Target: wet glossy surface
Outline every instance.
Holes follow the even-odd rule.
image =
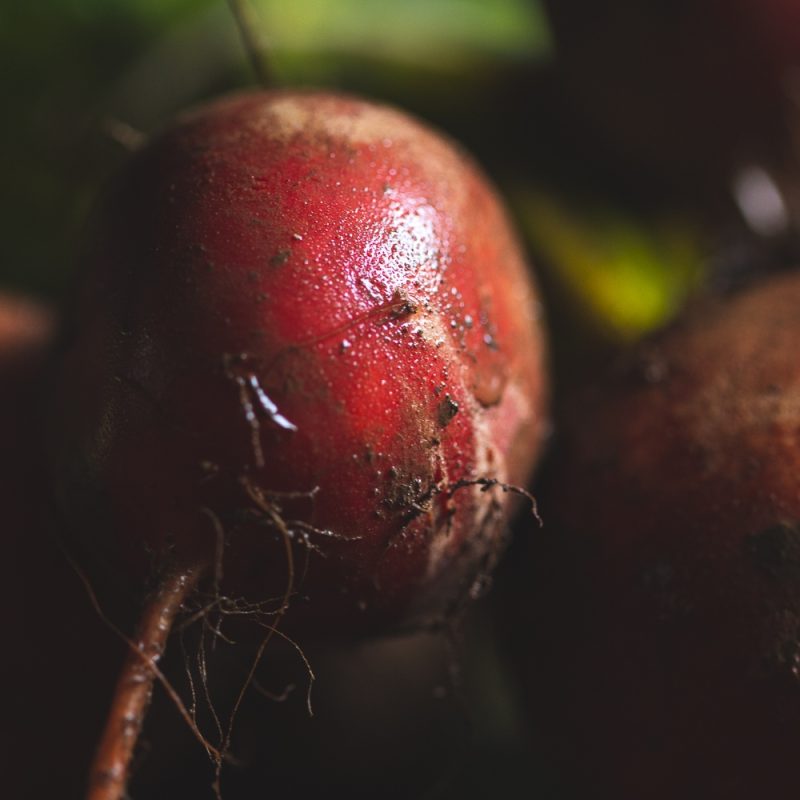
[[[323,629],[344,621],[356,630],[438,608],[462,594],[498,546],[503,492],[453,484],[485,478],[524,484],[544,432],[543,346],[536,297],[502,209],[480,173],[453,145],[394,110],[332,95],[287,93],[236,95],[187,117],[135,158],[102,209],[89,262],[90,276],[61,374],[58,400],[66,411],[55,454],[62,503],[70,519],[91,519],[93,544],[121,574],[145,575],[168,546],[188,560],[222,554],[223,592],[261,600],[283,594],[289,576],[300,599],[308,595]],[[287,565],[282,536],[291,535],[295,564]],[[263,503],[291,524],[282,531]],[[226,546],[216,547],[222,529]]]

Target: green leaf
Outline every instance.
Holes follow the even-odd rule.
[[[263,30],[280,62],[283,53],[306,54],[340,54],[447,71],[458,71],[477,62],[492,60],[522,60],[546,57],[551,53],[552,41],[541,3],[525,0],[353,0],[254,0],[254,5],[263,23]]]
[[[516,204],[525,230],[534,248],[544,257],[545,265],[582,311],[599,327],[616,339],[632,340],[665,323],[679,311],[687,297],[698,285],[702,276],[702,261],[699,235],[686,221],[675,219],[646,220],[635,218],[607,205],[573,202],[569,204],[555,193],[527,189],[516,194]]]

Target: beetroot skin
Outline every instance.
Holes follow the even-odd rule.
[[[287,621],[324,633],[360,633],[438,616],[461,597],[498,551],[507,495],[474,481],[524,483],[540,449],[544,428],[543,337],[536,293],[502,208],[480,172],[452,143],[395,110],[336,95],[271,91],[230,96],[185,116],[133,158],[98,212],[85,287],[76,307],[55,389],[53,456],[59,506],[75,543],[131,586],[140,585],[158,564],[201,565],[220,594],[278,606],[289,576],[293,595]],[[285,537],[292,538],[293,566],[287,564]]]
[[[800,276],[793,274],[695,311],[688,319],[648,342],[572,409],[549,480],[551,497],[543,512],[551,532],[540,540],[526,601],[524,677],[541,749],[575,784],[576,796],[622,800],[692,798],[795,798],[800,777],[800,412]]]

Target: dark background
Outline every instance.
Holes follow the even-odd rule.
[[[668,321],[693,295],[726,290],[797,262],[800,212],[800,6],[790,0],[606,0],[597,3],[574,0],[254,0],[252,5],[275,85],[316,85],[358,93],[402,106],[440,127],[472,150],[498,185],[517,221],[545,290],[557,378],[556,399],[612,352]],[[282,703],[256,694],[240,716],[237,751],[243,766],[227,770],[223,797],[295,796],[402,797],[560,797],[559,780],[526,744],[530,725],[518,696],[519,676],[507,654],[524,644],[525,631],[514,622],[513,605],[525,602],[525,540],[541,534],[529,517],[519,518],[516,541],[496,580],[497,587],[454,635],[419,635],[337,651],[309,652],[317,677],[314,720],[305,713],[304,670],[291,649],[277,654],[262,680],[272,693],[297,685]],[[223,0],[10,0],[0,5],[0,220],[0,288],[31,295],[59,307],[77,277],[83,224],[102,185],[136,147],[186,105],[255,83],[231,14]],[[156,698],[131,794],[138,798],[212,797],[209,761],[162,695]],[[106,687],[77,681],[72,706],[54,707],[40,761],[75,729],[95,723],[78,718],[82,692],[89,708]],[[74,769],[64,768],[63,797],[69,797],[81,757],[70,755]],[[92,614],[79,586],[65,588],[81,614]],[[114,652],[114,639],[98,625],[86,637],[96,636]],[[179,682],[182,655],[177,650],[166,663]],[[220,655],[220,685],[230,665]]]

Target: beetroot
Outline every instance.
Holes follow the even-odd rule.
[[[176,608],[197,585],[209,604],[235,606],[296,633],[341,637],[434,621],[461,602],[495,558],[503,535],[504,484],[523,484],[540,448],[545,428],[542,336],[536,294],[502,209],[482,174],[453,144],[397,111],[349,98],[321,93],[273,92],[233,95],[182,118],[134,158],[101,207],[87,259],[87,281],[76,305],[54,388],[52,460],[59,507],[70,540],[86,564],[110,570],[119,584],[136,587],[161,574],[141,640],[157,659],[170,621],[158,609]],[[111,724],[142,715],[120,685]],[[153,675],[148,655],[134,654],[131,668]]]
[[[91,272],[78,315],[79,324],[62,362],[58,391],[59,437],[55,460],[61,501],[91,540],[91,548],[140,580],[149,573],[151,552],[188,562],[220,561],[225,591],[259,600],[276,595],[285,577],[280,513],[295,541],[311,551],[306,579],[294,589],[321,597],[313,613],[316,622],[362,629],[385,617],[399,618],[418,608],[433,586],[438,606],[443,579],[451,597],[498,542],[498,493],[460,484],[486,479],[523,484],[542,436],[542,349],[535,296],[498,201],[474,167],[447,142],[395,111],[348,99],[317,94],[275,93],[237,95],[187,116],[134,160],[107,203],[89,261]],[[225,552],[217,553],[218,526],[225,531]],[[280,583],[268,580],[277,565]]]
[[[550,502],[543,512],[551,530],[537,549],[525,621],[527,648],[523,672],[541,748],[577,786],[577,796],[612,798],[788,798],[795,795],[800,771],[800,447],[800,363],[796,355],[800,329],[800,276],[794,274],[697,310],[682,323],[647,343],[573,407],[550,478]]]

